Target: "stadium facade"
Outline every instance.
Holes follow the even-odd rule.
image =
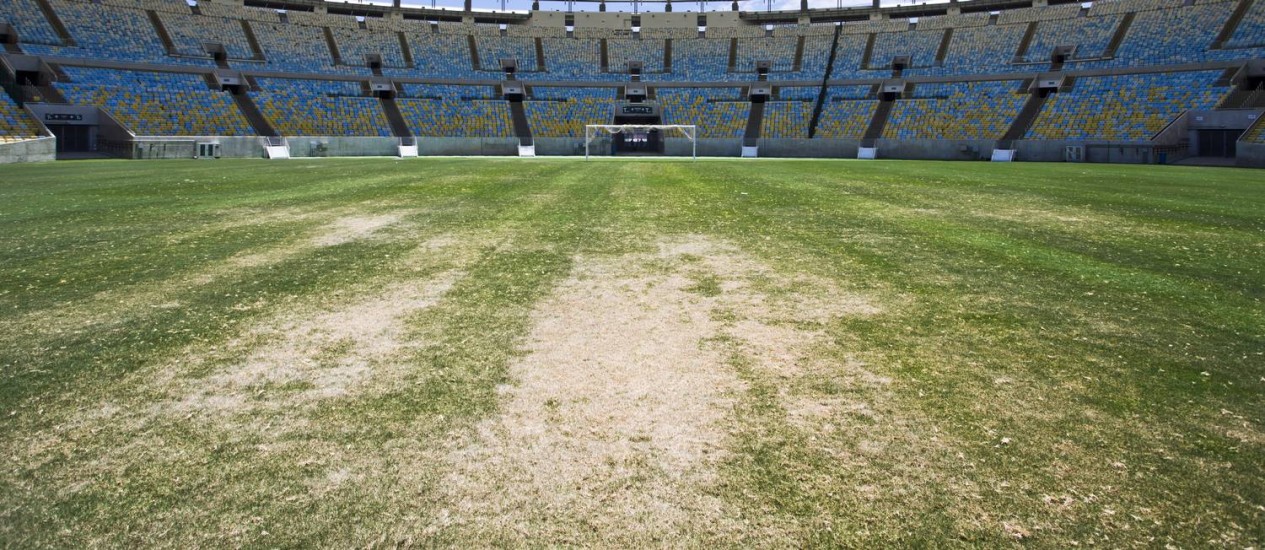
[[[583,155],[587,146],[596,154],[661,155],[745,156],[940,159],[985,159],[1013,154],[1017,160],[1170,163],[1194,157],[1247,166],[1265,166],[1265,0],[1105,0],[1094,3],[992,0],[908,6],[759,12],[738,11],[629,13],[600,11],[483,12],[326,3],[312,0],[205,0],[192,7],[182,0],[0,0],[0,82],[0,159],[7,162],[91,154],[136,158],[401,155]],[[586,124],[696,125],[698,143],[656,131],[607,134],[586,145]]]

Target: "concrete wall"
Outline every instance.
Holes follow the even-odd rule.
[[[766,138],[758,140],[758,156],[763,157],[818,158],[856,158],[860,140],[854,139],[821,139]]]
[[[417,143],[420,156],[479,156],[483,155],[504,156],[517,156],[518,138],[454,138],[418,137]]]
[[[990,158],[996,144],[996,140],[902,140],[880,139],[875,142],[878,150],[878,158],[925,160],[980,160]]]
[[[264,154],[260,138],[254,137],[196,137],[180,138],[158,137],[137,137],[133,143],[131,159],[191,159],[196,156],[198,143],[219,143],[221,149],[220,158],[263,158]]]
[[[1245,167],[1265,168],[1265,143],[1251,143],[1240,141],[1237,144],[1237,149],[1236,162],[1238,166]]]
[[[56,138],[48,137],[5,144],[0,144],[0,164],[51,161],[56,160]]]

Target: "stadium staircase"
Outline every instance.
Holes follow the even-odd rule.
[[[470,56],[474,70],[480,70],[482,67],[481,61],[479,55],[476,39],[473,35],[467,35],[468,45]]]
[[[1104,52],[1103,57],[1114,58],[1119,47],[1127,36],[1128,32],[1132,25],[1136,14],[1135,12],[1130,12],[1126,14],[1118,25],[1114,34]]]
[[[174,42],[157,12],[153,10],[147,10],[146,13],[150,21],[164,48],[167,55],[173,55],[177,52]]]
[[[280,134],[268,121],[263,115],[249,94],[247,90],[259,90],[257,83],[253,77],[247,77],[247,84],[240,87],[231,95],[243,115],[258,135],[267,138],[281,138]]]
[[[672,73],[672,39],[664,39],[664,52],[663,69],[665,73]]]
[[[77,44],[65,25],[52,6],[47,0],[35,0],[44,16],[65,46],[76,46]]]
[[[522,101],[510,101],[509,103],[511,114],[511,119],[515,135],[518,138],[520,150],[526,147],[534,147],[534,143],[529,123],[525,111],[524,105]]]
[[[828,83],[833,70],[841,27],[836,26],[834,31],[832,44],[828,58],[826,67],[820,87],[819,92],[810,120],[808,132],[809,138],[814,138],[817,129],[828,93]]]
[[[323,32],[326,44],[331,56],[334,65],[342,65],[343,61],[335,39],[331,30],[329,27],[322,27]]]
[[[243,19],[240,22],[249,46],[252,52],[252,59],[258,61],[265,61],[266,58],[249,21]]]
[[[727,72],[733,73],[739,68],[736,67],[738,48],[737,38],[730,38],[728,51]]]
[[[803,62],[803,58],[806,42],[806,37],[800,36],[798,38],[793,60],[792,71],[797,73],[802,71]]]
[[[765,105],[765,101],[753,101],[750,106],[747,124],[744,132],[743,145],[744,149],[750,148],[754,150],[757,146],[761,135],[763,118],[764,118]]]
[[[1037,22],[1030,22],[1027,28],[1014,55],[1013,62],[1018,63],[1024,62],[1028,51],[1036,33],[1038,24]]]
[[[395,100],[389,97],[380,97],[379,99],[393,135],[402,138],[410,138],[414,137],[403,116]]]
[[[876,142],[882,135],[885,127],[895,103],[895,99],[883,99],[881,98],[868,127],[863,136],[861,146],[868,148],[876,147]]]
[[[944,32],[941,42],[937,50],[934,62],[937,67],[943,66],[945,60],[951,44],[954,30],[953,28],[947,28]]]
[[[1014,142],[1021,139],[1026,135],[1032,124],[1040,113],[1047,99],[1047,94],[1033,90],[1025,103],[997,144],[997,149],[1009,150],[1013,149]],[[1032,79],[1024,80],[1024,85],[1031,85]]]
[[[1238,4],[1214,40],[1211,46],[1212,49],[1221,49],[1226,41],[1232,37],[1243,19],[1254,3],[1254,0],[1239,0]]]
[[[608,43],[606,37],[599,40],[600,72],[605,73],[610,72],[608,52]]]
[[[412,53],[406,34],[402,31],[396,33],[400,46],[403,59],[407,67],[415,67],[414,59]]]
[[[534,39],[534,45],[536,54],[537,62],[536,70],[539,72],[547,72],[545,55],[544,53],[543,42],[541,38],[538,37]]]
[[[869,33],[867,41],[862,57],[860,67],[866,69],[871,68],[870,65],[873,54],[874,47],[877,39],[877,33]],[[836,37],[836,48],[837,46],[837,35]]]

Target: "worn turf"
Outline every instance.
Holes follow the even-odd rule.
[[[373,160],[78,162],[3,167],[0,194],[0,547],[572,545],[603,546],[957,546],[1260,547],[1265,541],[1265,189],[1260,171],[1146,166],[831,161]]]

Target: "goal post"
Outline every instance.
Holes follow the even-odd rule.
[[[638,132],[648,132],[652,130],[659,130],[665,132],[665,137],[669,132],[680,135],[690,140],[692,151],[692,159],[697,161],[697,132],[696,125],[671,125],[647,124],[600,125],[589,124],[585,126],[585,159],[588,160],[590,155],[590,143],[599,136]]]

